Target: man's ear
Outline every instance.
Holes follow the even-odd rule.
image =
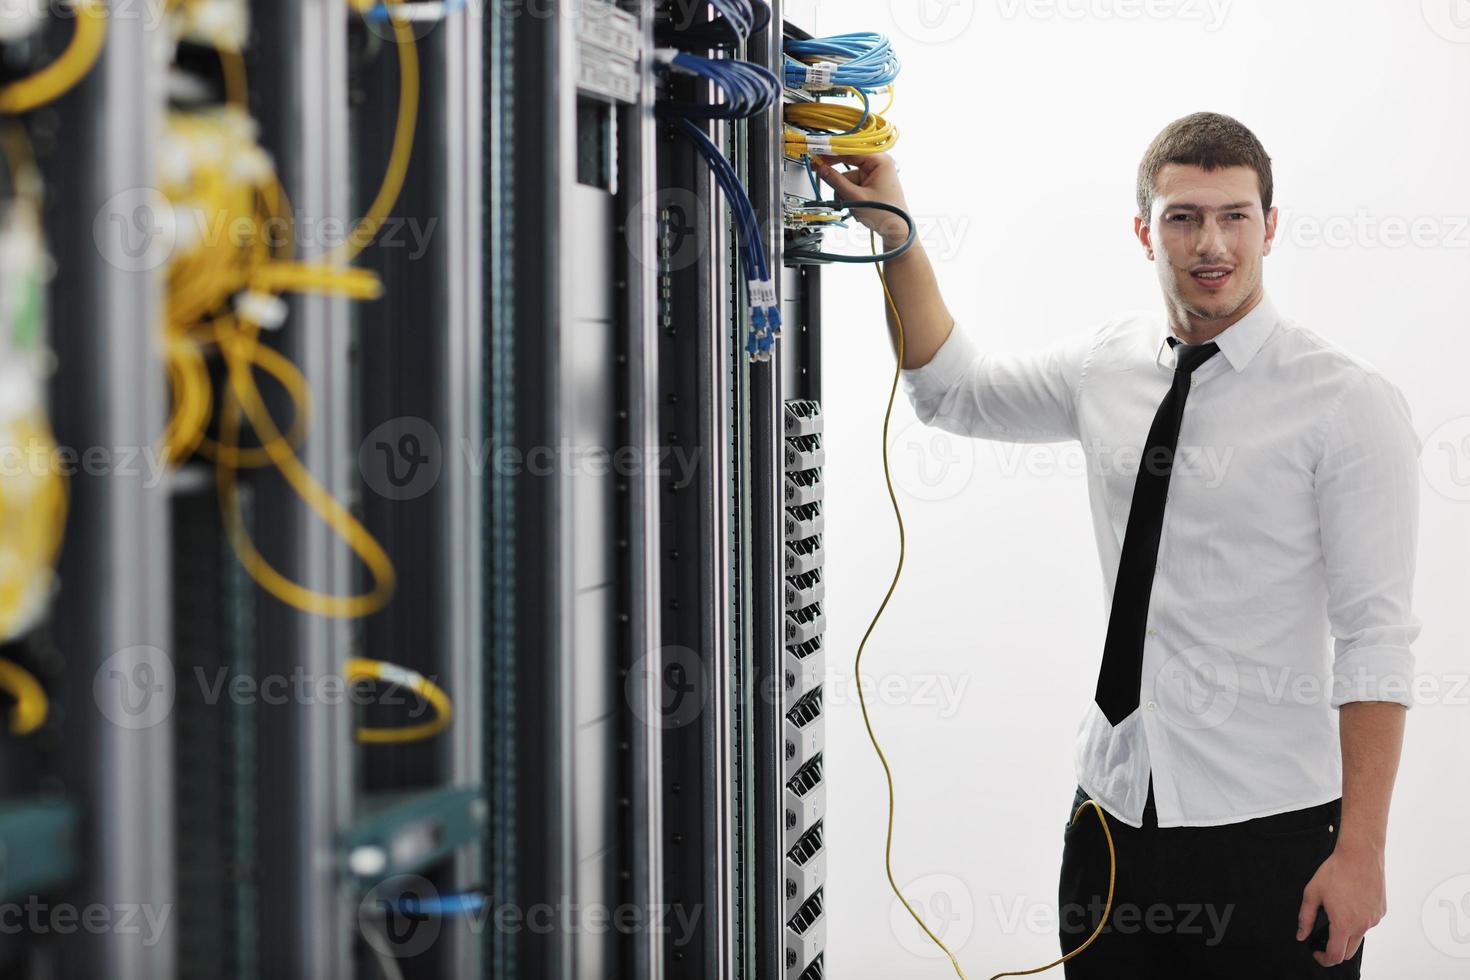
[[[1152,262],[1155,257],[1151,241],[1151,226],[1141,216],[1135,215],[1134,222],[1135,233],[1145,250],[1147,258]]]
[[[1265,234],[1262,252],[1263,256],[1270,254],[1277,228],[1278,210],[1277,206],[1272,206],[1267,212],[1264,224],[1265,228]]]

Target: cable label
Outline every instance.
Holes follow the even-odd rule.
[[[813,89],[832,88],[832,79],[839,64],[828,61],[821,61],[814,64],[807,65],[803,84],[804,88]]]
[[[748,282],[751,305],[765,307],[776,307],[778,303],[774,282],[768,280],[749,280]]]

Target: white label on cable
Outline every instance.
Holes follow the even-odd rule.
[[[835,71],[838,66],[837,63],[825,61],[807,65],[803,87],[808,88],[830,88]]]
[[[827,134],[806,134],[805,141],[808,151],[812,153],[831,154],[832,152],[831,136]]]
[[[415,689],[423,676],[418,672],[391,664],[384,663],[379,666],[379,679],[406,689]]]
[[[774,283],[769,280],[748,280],[751,306],[772,307],[778,304]]]

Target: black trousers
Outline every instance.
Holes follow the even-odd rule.
[[[1215,980],[1359,979],[1364,943],[1352,958],[1331,969],[1316,964],[1308,940],[1295,940],[1299,908],[1306,884],[1335,847],[1341,816],[1341,799],[1299,810],[1213,827],[1158,828],[1151,781],[1141,829],[1131,827],[1107,813],[1118,861],[1113,906],[1107,925],[1092,944],[1063,966],[1068,980]],[[1101,920],[1108,892],[1109,858],[1107,842],[1095,811],[1089,806],[1065,832],[1059,887],[1059,935],[1062,954],[1080,947]],[[1088,796],[1079,786],[1066,819]]]

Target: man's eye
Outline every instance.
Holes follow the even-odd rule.
[[[1193,219],[1193,216],[1188,214],[1176,214],[1168,216],[1167,220],[1176,222],[1183,221],[1189,221]]]
[[[1238,218],[1243,220],[1247,218],[1247,214],[1236,212],[1238,213],[1231,213],[1229,216],[1232,218]]]

